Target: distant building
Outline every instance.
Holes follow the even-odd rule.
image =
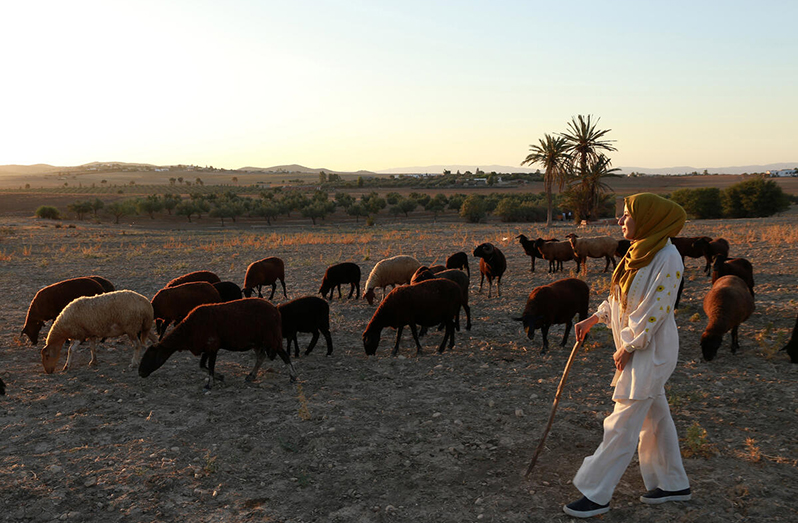
[[[793,177],[798,176],[798,168],[793,169],[786,169],[771,171],[766,172],[767,175],[773,177]]]

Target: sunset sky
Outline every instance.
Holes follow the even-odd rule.
[[[700,168],[798,161],[798,1],[727,1],[490,1],[272,0],[180,1],[61,0],[6,2],[0,8],[0,165],[46,163],[63,166],[102,161],[211,165],[228,168],[292,164],[348,171],[437,164],[518,165],[542,135],[564,131],[572,115],[592,114],[617,142],[612,165],[656,168],[687,165]]]

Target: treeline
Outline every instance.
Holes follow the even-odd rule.
[[[716,188],[680,189],[673,192],[669,197],[674,201],[680,204],[692,219],[747,218],[766,217],[788,210],[791,203],[798,203],[798,198],[786,194],[773,180],[760,177],[755,177],[730,186],[723,190]]]

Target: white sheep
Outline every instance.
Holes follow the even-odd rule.
[[[597,258],[606,258],[606,264],[603,272],[607,272],[611,262],[615,269],[616,263],[614,255],[618,247],[618,240],[608,236],[584,238],[579,238],[575,233],[571,233],[565,236],[570,241],[577,263],[577,272],[582,264],[584,273],[587,274],[587,267],[586,263],[588,257]]]
[[[136,349],[130,367],[137,365],[140,358],[144,340],[148,337],[155,342],[157,337],[151,331],[154,316],[152,306],[147,298],[133,291],[123,290],[88,297],[81,297],[70,302],[56,318],[48,334],[45,347],[41,351],[43,367],[48,374],[53,372],[63,346],[67,340],[74,340],[68,350],[67,360],[63,370],[67,370],[70,366],[74,347],[81,341],[90,339],[91,357],[89,365],[95,365],[97,361],[95,347],[98,338],[112,338],[127,334]]]
[[[371,306],[374,300],[375,289],[380,287],[384,290],[389,285],[406,284],[410,283],[412,277],[415,272],[421,265],[415,258],[405,255],[400,255],[381,260],[373,268],[367,280],[365,287],[364,297]]]

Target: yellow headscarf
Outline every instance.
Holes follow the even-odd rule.
[[[676,236],[684,226],[686,219],[686,214],[683,208],[675,202],[651,193],[639,193],[623,199],[635,223],[634,237],[631,246],[624,257],[618,264],[613,273],[611,287],[614,293],[617,284],[620,289],[620,298],[625,309],[627,296],[637,270],[648,265],[654,257],[666,244],[669,237]]]

